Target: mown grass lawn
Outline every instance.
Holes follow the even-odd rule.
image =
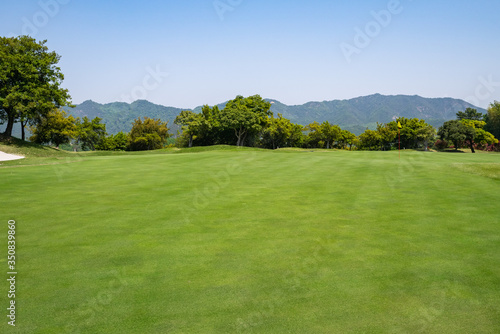
[[[21,169],[22,162],[7,162],[0,166],[0,249],[4,249],[0,265],[7,273],[7,220],[15,219],[17,227],[17,316],[15,329],[7,325],[7,282],[2,285],[3,332],[24,333],[496,333],[500,332],[500,180],[500,155],[403,152],[400,161],[397,152],[341,152],[275,151],[229,149],[175,154],[170,151],[139,154],[71,155],[57,164],[39,164],[34,157]]]

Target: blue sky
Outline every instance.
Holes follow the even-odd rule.
[[[450,97],[463,99],[483,108],[500,98],[500,24],[498,20],[500,0],[463,1],[389,0],[346,1],[306,0],[219,0],[147,1],[44,0],[36,1],[19,0],[1,3],[0,32],[2,36],[28,34],[39,40],[48,39],[47,46],[62,56],[60,66],[65,76],[64,86],[69,90],[75,104],[88,99],[103,103],[141,99],[168,106],[191,108],[204,104],[213,105],[241,95],[259,94],[266,98],[273,98],[290,105],[314,101],[345,99],[377,93],[389,95],[405,94],[429,97]]]

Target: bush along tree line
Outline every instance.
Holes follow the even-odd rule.
[[[349,132],[327,122],[320,124],[315,122],[305,127],[291,122],[279,113],[276,118],[270,110],[271,104],[263,99],[258,95],[247,97],[239,96],[227,103],[224,109],[220,110],[217,106],[211,107],[204,105],[200,114],[192,111],[182,111],[173,122],[181,127],[182,131],[178,136],[177,145],[186,147],[199,146],[219,145],[223,144],[241,146],[249,146],[273,149],[285,147],[343,148],[354,145],[356,136]]]
[[[284,147],[356,149],[365,150],[393,150],[400,146],[407,149],[427,148],[431,142],[436,149],[468,147],[473,152],[478,149],[500,151],[497,139],[500,135],[500,103],[496,101],[491,104],[485,116],[470,108],[457,113],[457,119],[444,123],[437,133],[440,138],[436,141],[436,130],[423,120],[417,119],[398,118],[389,123],[378,124],[375,130],[368,129],[358,136],[327,121],[320,123],[314,122],[306,126],[294,124],[280,114],[275,116],[270,110],[272,105],[257,95],[248,97],[238,96],[226,104],[225,108],[203,106],[201,113],[182,111],[174,121],[182,130],[177,139],[178,146],[202,146],[222,144],[259,147],[273,149]],[[21,123],[23,141],[27,125],[34,135],[29,139],[37,143],[59,145],[71,143],[83,150],[152,150],[164,147],[170,135],[167,123],[159,119],[139,118],[134,121],[131,132],[126,134],[122,132],[108,136],[101,119],[75,118],[66,114],[60,107],[67,106],[72,107],[71,98],[67,90],[61,87],[64,76],[58,66],[60,56],[45,46],[46,41],[39,42],[28,36],[14,37],[0,37],[0,124],[6,123],[5,137],[11,137],[14,123]]]

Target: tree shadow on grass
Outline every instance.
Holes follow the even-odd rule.
[[[63,151],[47,146],[41,145],[27,141],[24,141],[18,138],[12,137],[7,137],[1,134],[0,135],[0,150],[6,153],[13,154],[22,155],[26,157],[65,157],[69,156],[69,152]]]
[[[18,138],[5,136],[4,134],[0,134],[0,144],[2,144],[16,147],[21,148],[48,148],[50,147],[40,145],[38,144],[27,141],[24,141]]]
[[[444,149],[446,150],[442,150],[439,152],[450,153],[467,153],[463,151],[462,150],[450,149]]]

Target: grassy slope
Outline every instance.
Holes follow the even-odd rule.
[[[40,145],[25,141],[12,137],[8,139],[4,139],[3,137],[0,137],[0,151],[11,154],[15,154],[24,156],[29,157],[56,157],[63,156],[67,154],[66,152],[57,150],[49,147]]]
[[[77,155],[68,152],[57,150],[53,148],[28,142],[12,137],[7,140],[0,136],[0,151],[11,154],[20,155],[25,157],[25,159],[5,162],[0,162],[0,167],[12,166],[38,165],[43,164],[59,164],[73,161]]]
[[[166,148],[161,150],[132,152],[114,151],[99,151],[71,152],[25,141],[12,137],[7,140],[0,136],[0,151],[11,154],[20,155],[26,159],[10,161],[0,161],[0,167],[24,166],[37,165],[54,165],[78,162],[89,157],[107,156],[111,157],[115,156],[133,156],[181,153],[191,153],[215,151],[249,151],[262,150],[246,147],[238,148],[233,146],[223,145],[204,147],[182,148]]]
[[[17,220],[19,266],[18,325],[14,333],[57,333],[79,330],[83,333],[224,333],[242,332],[265,333],[416,333],[480,333],[500,331],[500,232],[498,208],[500,156],[404,152],[400,162],[395,152],[277,152],[229,149],[193,154],[167,154],[163,152],[101,156],[89,154],[69,164],[0,169],[0,201],[2,207],[1,220]],[[488,166],[486,176],[459,168],[460,164]],[[6,228],[1,228],[0,249],[6,249]]]

